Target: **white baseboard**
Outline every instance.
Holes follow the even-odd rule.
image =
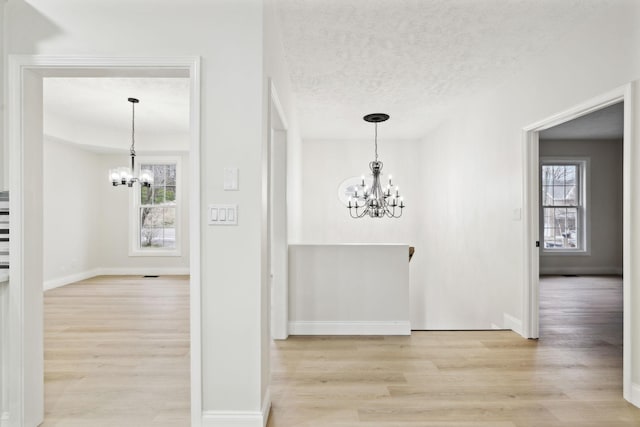
[[[639,408],[640,408],[640,384],[632,383],[631,386],[631,390],[630,403]]]
[[[522,335],[522,321],[506,313],[503,313],[503,328],[505,329],[509,329],[521,335]]]
[[[43,286],[44,291],[45,291],[83,280],[90,279],[88,278],[94,277],[100,274],[100,269],[93,269],[73,274],[62,277],[44,281]]]
[[[202,427],[265,427],[267,423],[271,406],[271,400],[270,393],[268,390],[263,400],[261,411],[203,411],[202,416]]]
[[[595,266],[579,267],[544,267],[540,266],[540,275],[623,275],[623,269],[616,267],[599,267]]]
[[[151,267],[140,268],[138,267],[133,267],[129,268],[99,268],[99,275],[160,275],[158,276],[166,275],[189,275],[190,271],[188,267],[159,267],[161,268]]]
[[[43,284],[43,290],[45,291],[83,280],[102,275],[156,275],[160,276],[165,275],[189,275],[189,268],[135,268],[98,268],[66,276],[45,281]]]
[[[411,335],[410,321],[289,321],[289,334],[292,335]]]

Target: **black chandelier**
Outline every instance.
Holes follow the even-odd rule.
[[[366,121],[375,124],[375,160],[369,163],[369,167],[371,171],[373,179],[370,185],[366,185],[364,176],[361,177],[361,183],[355,189],[354,195],[349,199],[347,207],[352,218],[360,218],[367,216],[374,218],[380,218],[384,217],[395,218],[401,217],[405,206],[403,199],[400,195],[398,187],[393,188],[392,179],[390,174],[387,186],[383,190],[380,179],[382,174],[383,162],[378,160],[377,139],[377,127],[378,123],[383,122],[389,119],[389,115],[382,113],[374,113],[362,117]]]
[[[153,173],[149,170],[141,170],[139,176],[135,176],[135,158],[136,154],[135,149],[135,105],[140,101],[136,98],[128,98],[128,100],[132,105],[132,129],[130,153],[131,163],[130,167],[125,166],[121,167],[113,168],[109,170],[109,177],[113,186],[126,185],[131,188],[135,182],[139,182],[144,187],[150,187],[153,183]]]

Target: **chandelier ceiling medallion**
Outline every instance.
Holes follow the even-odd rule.
[[[139,176],[135,176],[135,158],[136,154],[135,149],[135,105],[140,101],[136,98],[128,98],[128,100],[132,105],[132,129],[130,153],[131,163],[130,167],[125,166],[123,167],[113,168],[109,170],[109,177],[113,186],[126,185],[131,188],[135,182],[139,182],[144,187],[150,187],[153,183],[153,173],[149,170],[141,170]]]
[[[373,113],[363,117],[364,120],[375,124],[375,160],[370,162],[369,165],[373,179],[369,186],[366,184],[364,174],[361,178],[361,183],[356,186],[353,196],[349,199],[347,207],[352,218],[360,218],[367,216],[374,218],[380,218],[384,217],[395,218],[401,217],[405,206],[403,199],[400,195],[398,187],[393,188],[392,180],[392,176],[389,174],[388,183],[385,189],[382,188],[381,179],[383,162],[378,160],[377,139],[377,129],[378,123],[383,122],[389,119],[389,115],[382,113]]]

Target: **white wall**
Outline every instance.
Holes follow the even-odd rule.
[[[623,262],[622,219],[622,167],[623,163],[622,140],[540,140],[539,152],[541,157],[577,157],[589,159],[589,180],[588,193],[590,226],[587,231],[590,235],[588,255],[574,256],[547,254],[540,254],[540,274],[622,274]]]
[[[361,218],[357,220],[350,218],[348,208],[338,200],[338,188],[342,181],[351,177],[370,176],[369,163],[374,157],[373,128],[370,140],[304,140],[303,145],[302,165],[303,171],[302,183],[303,187],[302,210],[304,225],[302,232],[303,243],[406,243],[411,245],[415,240],[420,221],[420,216],[417,209],[421,196],[419,187],[415,183],[419,176],[420,165],[418,159],[419,142],[409,140],[399,141],[379,139],[379,160],[383,161],[383,183],[392,174],[394,184],[399,186],[406,205],[403,215],[400,219]]]
[[[0,141],[2,149],[0,149],[0,166],[2,166],[2,170],[0,173],[0,188],[4,191],[8,190],[8,170],[6,162],[7,147],[4,143],[5,137],[4,123],[5,109],[4,84],[5,68],[5,39],[4,35],[5,31],[5,6],[6,0],[0,0]]]
[[[410,335],[409,312],[409,249],[407,245],[395,244],[356,244],[306,245],[289,245],[289,275],[290,279],[289,320],[291,335]]]
[[[239,224],[235,227],[208,227],[203,216],[201,239],[202,290],[203,406],[205,422],[216,423],[232,410],[249,415],[261,410],[263,375],[263,329],[269,330],[259,316],[264,306],[262,178],[262,148],[265,140],[263,38],[263,3],[258,0],[225,0],[176,2],[165,0],[153,2],[153,19],[140,19],[149,16],[149,2],[145,0],[102,3],[65,0],[33,0],[28,3],[15,0],[9,3],[8,53],[64,55],[157,57],[195,55],[202,57],[201,128],[201,168],[202,208],[211,203],[237,203],[239,207]],[[240,171],[240,191],[223,191],[223,167],[238,167]]]
[[[109,168],[128,163],[128,155],[124,153],[119,155],[101,154],[79,148],[77,144],[65,143],[47,137],[43,145],[44,161],[44,225],[44,288],[48,289],[100,274],[189,274],[189,238],[188,158],[187,154],[178,155],[182,166],[180,193],[181,226],[179,238],[182,250],[180,256],[130,256],[130,208],[132,188],[111,186],[107,178]],[[144,161],[144,156],[138,155],[138,161]]]
[[[102,174],[98,175],[99,167],[99,156],[71,145],[45,139],[43,146],[43,270],[45,289],[91,272],[100,267],[98,255],[99,236],[102,225],[99,220],[99,215],[102,210],[102,187],[106,187],[108,183]]]
[[[451,117],[425,136],[421,161],[423,165],[422,210],[423,228],[420,243],[429,262],[418,283],[424,290],[423,325],[428,328],[483,329],[493,325],[518,328],[522,317],[524,268],[522,211],[523,205],[523,128],[620,86],[640,78],[638,17],[640,4],[636,2],[614,2],[608,14],[596,16],[582,28],[558,43],[543,56],[534,58],[522,72],[500,86],[468,97],[463,104],[449,112]],[[640,319],[636,314],[632,321],[634,356],[630,359],[636,383],[640,378],[639,347]],[[630,280],[632,304],[638,304],[640,283],[637,276],[624,278]],[[630,171],[640,170],[640,161],[634,153]],[[632,226],[634,243],[632,249],[638,251],[637,226]],[[637,197],[631,203],[635,209],[630,220],[637,218]],[[638,194],[638,188],[630,188],[633,197]]]

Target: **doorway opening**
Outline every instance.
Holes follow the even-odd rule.
[[[4,297],[8,320],[13,326],[3,338],[8,348],[6,356],[2,358],[3,371],[10,373],[4,385],[3,396],[9,396],[8,408],[10,425],[39,425],[44,417],[43,350],[43,209],[43,80],[48,78],[171,78],[179,75],[189,79],[188,132],[187,142],[189,155],[187,168],[189,201],[188,225],[181,231],[189,236],[188,250],[189,254],[188,270],[190,274],[189,289],[189,344],[190,386],[190,419],[194,425],[198,425],[202,413],[201,396],[200,227],[199,106],[199,58],[105,58],[10,56],[8,69],[9,91],[8,135],[10,170],[9,182],[12,231],[18,238],[11,240],[10,286]],[[103,179],[95,185],[109,185],[105,171]]]
[[[586,102],[569,110],[524,128],[524,183],[525,205],[524,238],[525,270],[523,300],[523,336],[535,339],[541,337],[541,312],[547,317],[545,321],[562,322],[560,297],[573,297],[578,308],[585,294],[608,290],[622,299],[622,315],[618,322],[614,319],[607,328],[622,322],[625,330],[619,329],[622,350],[622,362],[623,396],[631,401],[631,339],[630,294],[631,288],[630,241],[630,206],[631,88],[626,86]],[[580,129],[589,131],[588,123],[599,116],[615,116],[623,121],[621,132],[606,141],[568,142],[563,136],[577,133]],[[599,274],[620,275],[619,279],[587,280],[574,275]],[[545,310],[554,308],[549,302],[559,302],[555,320],[551,320],[554,314]],[[615,171],[606,180],[599,176],[608,168]],[[539,278],[541,274],[556,274],[555,279]],[[590,129],[591,137],[596,136],[596,126]],[[602,215],[602,204],[608,204],[606,212]],[[596,257],[601,265],[593,262]],[[611,182],[602,189],[607,180]],[[593,179],[596,171],[598,179]]]
[[[188,204],[189,120],[189,75],[181,69],[169,77],[43,77],[43,243],[45,423],[90,423],[97,418],[113,424],[136,422],[143,425],[165,417],[181,424],[189,424],[189,359],[189,302]],[[154,179],[148,185],[112,185],[106,172],[115,167],[129,167],[129,144],[136,141],[134,177],[145,171]],[[128,98],[138,99],[133,117]],[[149,387],[155,383],[164,387]]]

